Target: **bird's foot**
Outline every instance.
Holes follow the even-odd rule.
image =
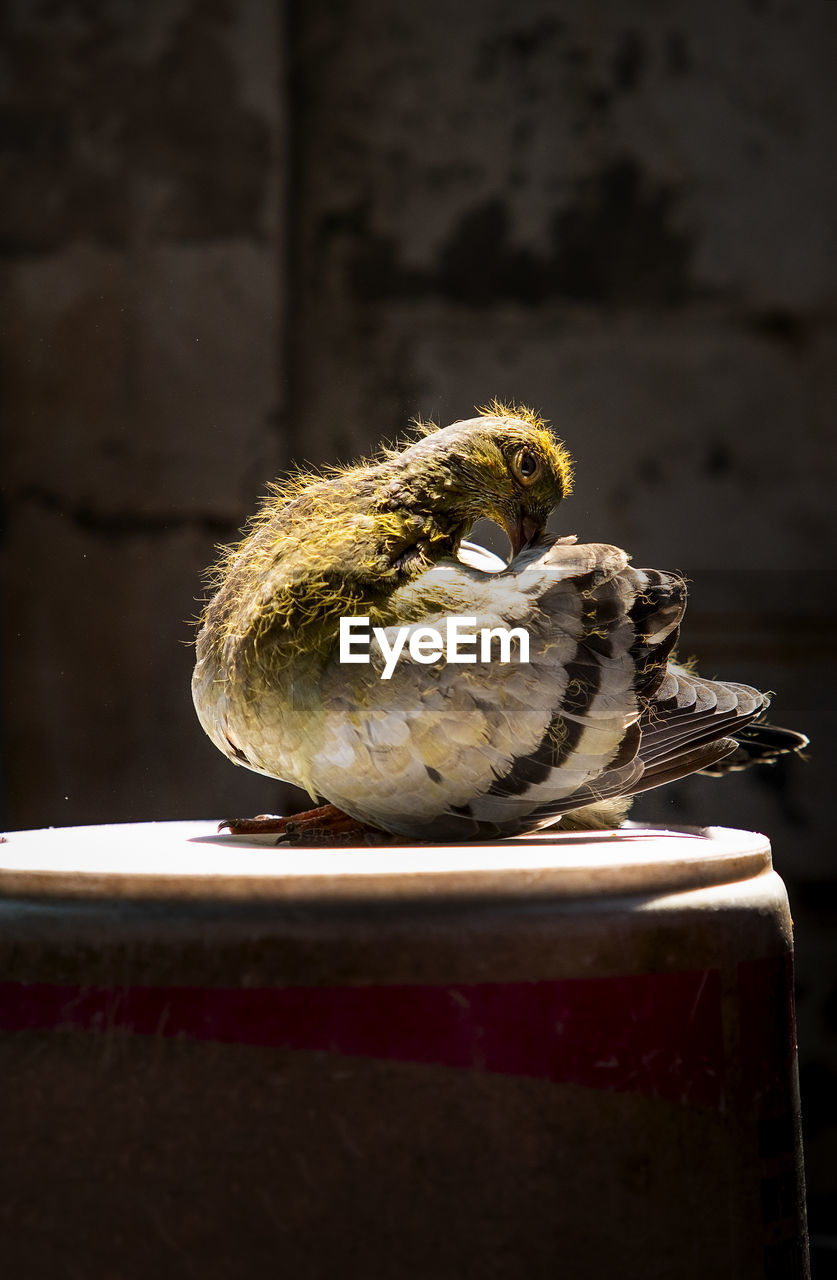
[[[348,844],[381,844],[390,842],[392,837],[379,829],[356,820],[335,806],[328,804],[286,817],[264,814],[251,818],[226,820],[219,825],[219,831],[226,829],[233,835],[253,835],[276,834],[278,843],[321,845]]]

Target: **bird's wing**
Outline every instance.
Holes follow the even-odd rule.
[[[640,789],[645,790],[710,765],[735,750],[734,736],[769,706],[769,697],[745,684],[705,680],[672,664],[643,718],[640,754],[645,769]],[[702,762],[685,767],[691,753],[703,753],[694,757]]]
[[[685,603],[685,587],[677,576],[629,568],[626,554],[614,547],[565,539],[525,551],[504,572],[488,574],[452,562],[429,571],[392,599],[397,621],[385,631],[391,645],[398,625],[440,628],[451,614],[475,619],[474,629],[524,627],[529,636],[529,663],[490,661],[422,664],[404,652],[388,680],[381,679],[384,658],[373,644],[370,665],[345,665],[333,659],[324,674],[320,692],[324,714],[310,773],[317,791],[351,813],[397,833],[429,838],[506,834],[547,822],[563,810],[587,802],[577,797],[602,780],[613,795],[631,791],[645,768],[639,758],[641,709],[661,683]]]
[[[639,724],[641,736],[635,763],[641,768],[625,790],[620,785],[620,776],[610,769],[573,799],[576,803],[586,794],[590,804],[619,795],[633,795],[671,782],[695,772],[710,772],[738,749],[736,738],[769,704],[769,698],[750,686],[704,679],[670,664],[654,696],[646,700]]]
[[[650,697],[646,692],[639,724],[640,740],[631,775],[611,766],[572,796],[572,807],[595,804],[615,797],[634,795],[695,773],[720,774],[728,768],[742,768],[756,760],[769,761],[786,752],[802,749],[808,743],[804,735],[762,724],[751,724],[770,706],[769,696],[752,687],[734,682],[707,680],[670,662]],[[570,807],[563,800],[545,805],[531,816],[536,819],[565,812]]]

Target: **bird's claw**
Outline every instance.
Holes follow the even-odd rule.
[[[273,814],[262,814],[249,818],[234,818],[226,819],[220,822],[217,829],[219,834],[227,830],[230,834],[237,835],[268,834],[275,832],[283,832],[288,819]]]
[[[226,830],[233,835],[255,835],[276,834],[278,843],[315,845],[360,844],[371,845],[391,842],[391,837],[387,833],[356,820],[335,806],[329,804],[287,817],[265,814],[250,818],[225,820],[219,824],[218,832]]]

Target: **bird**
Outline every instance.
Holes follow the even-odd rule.
[[[452,842],[502,839],[556,827],[560,830],[617,828],[626,818],[635,795],[695,772],[716,773],[804,749],[806,735],[764,723],[770,696],[746,684],[703,677],[674,653],[687,600],[686,582],[677,572],[634,568],[625,550],[546,533],[547,519],[573,488],[571,454],[538,412],[496,400],[444,428],[417,420],[411,435],[350,466],[298,470],[275,482],[238,543],[223,550],[210,578],[210,596],[199,619],[192,693],[198,719],[214,744],[236,764],[306,789],[314,806],[301,815],[229,819],[221,825],[234,834],[274,832],[280,842]],[[509,563],[467,538],[475,520],[490,518],[507,532]]]

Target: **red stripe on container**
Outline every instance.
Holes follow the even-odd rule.
[[[0,982],[0,1030],[122,1032],[331,1053],[538,1078],[607,1090],[636,1092],[689,1104],[720,1108],[723,1096],[723,1055],[720,972],[708,970],[579,979],[469,984],[245,988],[68,986],[46,983]]]

